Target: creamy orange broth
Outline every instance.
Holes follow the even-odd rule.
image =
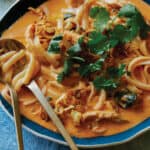
[[[140,106],[138,107],[134,107],[126,110],[120,109],[120,113],[123,117],[125,119],[130,121],[126,123],[119,123],[108,121],[101,121],[101,127],[105,127],[109,129],[106,133],[104,133],[105,136],[115,134],[126,130],[132,127],[141,122],[150,116],[150,94],[146,93],[143,95],[143,99]],[[29,24],[34,22],[37,18],[37,17],[30,12],[28,12],[23,16],[7,30],[3,33],[2,37],[5,38],[14,38],[18,40],[19,40],[25,44],[25,40],[24,35],[26,29]],[[51,0],[47,2],[46,2],[39,7],[45,8],[44,9],[50,17],[51,18],[57,18],[59,17],[61,12],[61,8],[67,7],[66,6],[64,0]],[[20,109],[22,114],[31,120],[45,127],[54,131],[56,131],[56,129],[54,125],[50,122],[46,122],[40,118],[40,116],[33,115],[31,112],[33,108],[32,106],[24,107],[21,102],[20,105]],[[84,128],[84,126],[77,128],[71,123],[71,120],[65,120],[64,122],[68,131],[73,135],[79,137],[91,137],[98,136],[97,134],[92,132],[88,129]],[[148,12],[150,12],[150,7],[140,0],[131,0],[141,11],[145,17],[146,19],[150,20],[150,16]],[[22,91],[24,92],[19,93],[19,96],[20,100],[27,99],[32,99],[30,98],[34,96],[26,90]],[[0,85],[0,89],[2,89],[3,85]]]

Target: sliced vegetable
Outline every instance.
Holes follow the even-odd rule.
[[[60,53],[60,49],[61,51],[60,46],[60,42],[62,41],[63,37],[62,35],[57,35],[59,36],[55,36],[50,42],[48,48],[48,52],[51,53]]]
[[[58,75],[57,80],[59,83],[63,81],[64,77],[68,75],[69,74],[72,67],[72,61],[70,59],[66,59],[64,63],[64,67],[62,72]]]
[[[126,108],[130,107],[135,103],[137,99],[137,95],[136,94],[131,92],[127,90],[126,91],[122,91],[118,92],[115,94],[115,98],[119,106],[123,107],[121,108]]]
[[[64,16],[64,20],[68,19],[74,16],[73,14],[69,13],[65,13]]]

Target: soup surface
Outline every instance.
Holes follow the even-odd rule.
[[[90,82],[87,83],[87,79],[79,77],[76,72],[71,72],[69,77],[67,76],[62,83],[57,84],[55,78],[56,75],[62,71],[63,67],[58,65],[56,60],[59,60],[63,65],[64,58],[60,60],[59,54],[52,54],[52,56],[48,56],[50,61],[44,60],[46,54],[43,49],[47,51],[49,43],[55,40],[53,37],[62,33],[64,37],[63,38],[66,48],[70,47],[75,44],[77,40],[75,38],[79,39],[82,32],[86,37],[91,31],[91,27],[84,26],[84,21],[79,24],[79,27],[83,25],[83,29],[78,32],[73,29],[77,28],[75,23],[71,19],[67,22],[63,22],[65,24],[62,29],[62,13],[70,11],[71,16],[74,16],[76,11],[72,2],[68,0],[68,4],[63,0],[49,0],[41,5],[38,9],[30,8],[26,14],[20,18],[8,29],[3,33],[2,38],[12,38],[21,41],[27,48],[29,52],[27,55],[27,61],[34,60],[34,71],[28,70],[33,78],[33,75],[39,85],[43,93],[51,99],[50,102],[60,117],[68,131],[73,135],[81,138],[84,137],[93,137],[101,135],[107,136],[124,131],[138,124],[150,116],[150,81],[146,82],[142,72],[147,69],[147,77],[150,77],[150,47],[147,48],[147,52],[136,52],[135,56],[131,57],[127,60],[123,58],[124,60],[122,64],[126,63],[126,69],[130,70],[129,66],[136,69],[133,75],[140,83],[138,85],[131,81],[128,82],[130,76],[126,79],[124,74],[120,79],[124,81],[123,87],[128,87],[127,94],[131,88],[132,93],[136,93],[137,98],[136,102],[129,107],[124,106],[124,101],[122,108],[122,103],[117,105],[112,99],[110,91],[115,89],[108,90],[103,88],[99,89],[94,89],[93,99],[89,103],[85,102],[85,99],[91,99],[89,95],[92,94],[91,89],[94,88],[90,79],[94,76],[89,77]],[[18,92],[20,103],[20,109],[22,114],[29,119],[39,124],[44,127],[54,131],[57,131],[56,127],[52,123],[43,109],[29,90],[22,86],[20,90],[22,80],[16,83],[18,78],[13,80],[14,86]],[[140,0],[131,0],[140,11],[146,20],[150,20],[150,7]],[[7,94],[7,88],[5,85],[1,84],[0,88],[5,98],[10,102],[9,96]],[[142,60],[142,65],[132,67],[130,63],[134,61],[138,56],[137,65]],[[111,4],[113,10],[118,9],[122,7],[115,3]],[[147,37],[145,41],[139,37],[134,40],[135,42],[146,43]],[[97,4],[91,4],[90,8],[97,7],[101,8],[101,5]],[[65,29],[66,28],[72,26],[71,33],[72,35],[68,34],[69,30]],[[30,54],[31,50],[36,56],[35,61]],[[141,82],[148,88],[140,86]],[[37,34],[39,39],[33,37]],[[79,5],[84,5],[81,0]],[[89,25],[93,18],[90,18]],[[97,106],[96,104],[102,105],[103,102],[103,106]],[[86,11],[82,15],[86,16]],[[73,66],[78,66],[78,64],[73,64]],[[143,68],[144,65],[148,65],[144,69]],[[77,99],[72,99],[72,95]],[[102,99],[107,99],[105,103]],[[69,37],[67,43],[65,40]],[[67,99],[65,96],[67,90]],[[71,10],[67,10],[69,6]],[[130,45],[133,41],[129,41]],[[25,67],[30,68],[30,65]],[[74,88],[76,90],[74,95]],[[56,25],[58,29],[55,29]],[[45,88],[44,85],[48,85]],[[84,91],[81,89],[87,89]],[[65,51],[62,46],[61,48]],[[35,50],[35,53],[32,51]],[[64,39],[65,35],[66,39]],[[52,66],[48,64],[52,64]],[[122,89],[122,87],[118,89]]]

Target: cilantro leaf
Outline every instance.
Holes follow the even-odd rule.
[[[117,15],[125,17],[131,17],[135,15],[136,13],[137,15],[137,11],[138,11],[135,6],[132,5],[132,4],[128,4],[126,5],[120,9],[119,14]]]
[[[91,7],[90,13],[90,17],[95,19],[94,24],[94,26],[97,32],[98,31],[103,32],[104,30],[107,26],[108,22],[110,18],[109,13],[106,9],[107,8],[101,7],[93,7],[92,9]]]
[[[78,70],[81,76],[84,77],[90,74],[91,73],[98,71],[100,71],[102,68],[103,63],[105,60],[105,58],[101,58],[98,60],[94,63],[93,63],[86,65],[82,65]]]
[[[125,27],[122,25],[116,25],[111,33],[111,39],[112,39],[116,40],[117,44],[118,42],[123,43],[124,43],[128,41],[128,35],[127,37],[128,33],[128,32],[126,28],[127,27]]]
[[[128,37],[130,40],[130,41],[135,38],[139,33],[142,38],[146,37],[149,31],[150,31],[150,27],[146,22],[144,19],[144,18],[141,13],[140,13],[136,7],[131,4],[128,4],[126,5],[120,9],[119,16],[122,17],[126,17],[127,19],[127,27],[129,28]]]
[[[89,34],[89,39],[88,44],[87,42],[89,49],[90,47],[91,52],[97,54],[102,54],[110,48],[110,44],[108,40],[107,36],[104,35],[98,32],[94,31]]]
[[[66,59],[64,63],[64,67],[62,72],[58,75],[57,80],[59,83],[63,81],[64,77],[67,76],[70,72],[72,65],[72,61],[70,59]]]
[[[111,90],[117,88],[118,84],[114,79],[108,79],[104,77],[95,77],[97,78],[93,81],[94,87],[98,90],[104,89],[107,90]]]
[[[106,60],[103,58],[101,58],[94,63],[90,64],[90,69],[91,73],[101,70],[102,68],[103,62]]]
[[[71,55],[75,55],[75,54],[80,52],[82,49],[79,43],[76,43],[76,44],[69,48],[68,50],[68,54]]]
[[[69,74],[74,63],[80,63],[78,64],[86,62],[85,61],[85,59],[79,56],[78,55],[81,50],[82,52],[82,46],[81,48],[83,41],[83,37],[82,37],[80,38],[79,38],[78,42],[74,45],[68,49],[67,54],[68,52],[68,55],[64,62],[64,67],[62,72],[58,75],[57,80],[58,82],[62,82],[66,75],[67,76]]]
[[[150,27],[146,22],[144,19],[144,17],[139,13],[138,12],[136,16],[134,16],[134,21],[135,19],[136,24],[139,28],[140,36],[143,38],[147,37],[148,33],[149,31],[150,33]]]
[[[82,78],[83,77],[87,77],[85,76],[89,75],[90,71],[90,69],[89,65],[81,65],[78,69],[78,71]]]
[[[84,37],[80,37],[78,40],[78,42],[74,45],[68,49],[68,54],[71,56],[75,55],[80,52],[82,51],[82,44],[84,39],[82,38]]]
[[[111,76],[113,78],[121,78],[126,72],[125,68],[125,64],[121,64],[118,68],[116,67],[109,67],[107,70],[107,75],[108,73],[110,77]]]
[[[123,74],[124,75],[126,73],[125,66],[126,65],[122,64],[117,68],[113,67],[108,68],[105,75],[104,76],[96,77],[96,78],[93,82],[94,85],[97,90],[103,89],[108,90],[112,90],[118,87],[119,85],[119,81]]]
[[[116,42],[117,43],[126,43],[131,41],[138,35],[139,27],[136,25],[134,20],[133,19],[128,21],[128,26],[118,25],[116,25],[111,33],[110,34],[112,40],[113,38]]]
[[[59,53],[60,51],[60,46],[59,45],[63,38],[63,36],[61,35],[57,35],[59,36],[55,36],[50,42],[48,48],[48,52],[51,53]]]

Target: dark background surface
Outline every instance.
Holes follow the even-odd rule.
[[[17,150],[17,145],[15,135],[15,130],[13,122],[0,107],[0,150]],[[67,150],[69,149],[65,147],[49,141],[39,138],[24,130],[23,129],[24,140],[25,150]],[[150,131],[149,131],[144,134],[133,140],[132,141],[125,144],[120,145],[107,148],[100,148],[97,150],[150,150]],[[3,15],[6,10],[15,0],[0,0],[0,17]],[[148,0],[146,1],[150,3],[150,0]],[[148,13],[150,13],[149,11]]]

